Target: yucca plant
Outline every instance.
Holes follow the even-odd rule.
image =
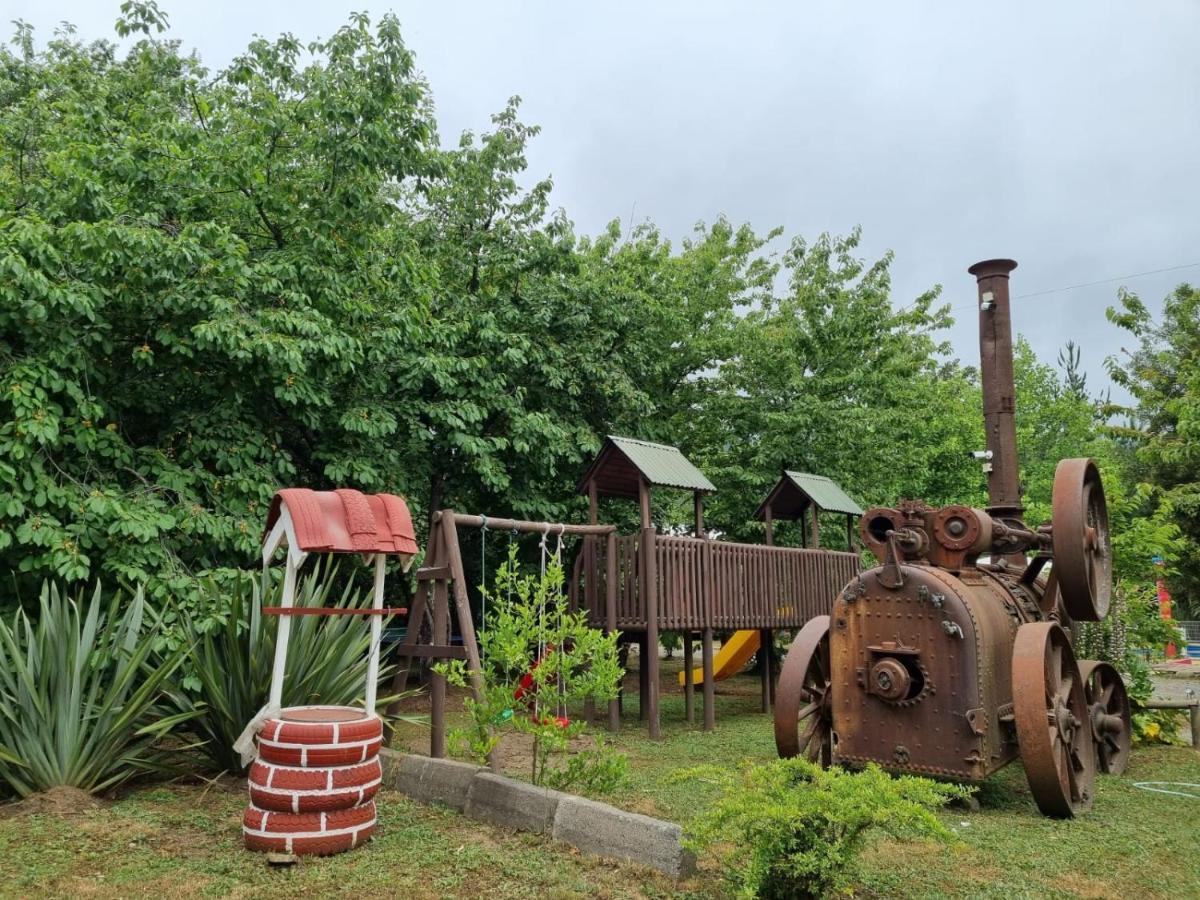
[[[202,742],[200,749],[217,771],[240,772],[243,767],[233,744],[246,725],[267,701],[279,618],[261,615],[261,606],[280,606],[282,586],[277,582],[267,588],[268,596],[264,604],[257,581],[243,580],[232,586],[203,585],[216,616],[202,630],[188,614],[181,617],[186,643],[190,645],[186,672],[199,690],[181,692],[183,709],[195,704],[201,707],[199,717],[189,724]],[[364,699],[370,626],[363,616],[299,616],[292,619],[283,700],[285,706],[309,704],[361,705]],[[363,606],[360,593],[347,583],[334,603],[330,601],[337,580],[336,569],[318,570],[299,581],[296,606]],[[381,664],[380,681],[386,681],[393,667]],[[380,696],[381,705],[395,698]]]
[[[0,620],[0,782],[22,797],[58,786],[71,786],[95,793],[110,789],[139,774],[170,769],[171,750],[159,740],[181,722],[196,715],[196,710],[182,710],[166,700],[166,691],[186,652],[186,647],[164,653],[154,651],[161,629],[139,590],[130,595],[111,591],[106,602],[98,585],[88,601],[67,597],[54,584],[43,584],[36,623],[21,609],[8,620]]]

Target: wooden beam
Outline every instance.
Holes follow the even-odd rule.
[[[486,521],[488,528],[498,530],[515,530],[519,532],[543,534],[548,532],[553,535],[561,533],[569,535],[603,535],[616,531],[616,526],[611,525],[538,522],[505,518],[494,518],[489,516]],[[484,523],[483,516],[456,513],[443,511],[449,514],[455,525],[466,527],[481,527]],[[441,513],[434,520],[445,518]]]
[[[769,546],[774,546],[774,538],[773,515],[771,508],[769,506],[764,509],[765,535],[766,544]]]

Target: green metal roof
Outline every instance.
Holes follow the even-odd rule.
[[[593,463],[580,482],[580,490],[585,492],[588,479],[595,477],[602,494],[620,496],[636,496],[636,475],[628,469],[629,464],[651,485],[695,491],[713,492],[717,489],[708,478],[675,447],[636,439],[609,435]],[[628,463],[621,463],[618,457],[623,457]]]
[[[773,518],[798,518],[805,515],[810,505],[815,503],[819,510],[861,516],[863,511],[836,483],[824,476],[786,470],[755,512],[755,518],[764,519],[768,508]]]
[[[809,496],[821,510],[861,516],[863,512],[862,508],[845,493],[840,486],[825,476],[789,471],[785,471],[784,475]]]

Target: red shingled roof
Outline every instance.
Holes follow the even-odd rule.
[[[292,521],[299,550],[306,552],[324,552],[416,554],[417,548],[411,516],[404,500],[399,496],[388,494],[367,495],[355,490],[317,491],[304,488],[280,489],[273,499],[266,523],[266,534],[270,533],[280,515],[281,506],[286,505]]]

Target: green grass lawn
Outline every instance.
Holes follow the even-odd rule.
[[[233,782],[213,785],[182,783],[134,788],[121,798],[66,812],[40,804],[0,808],[0,892],[3,896],[172,897],[193,895],[263,897],[322,896],[353,892],[372,897],[724,897],[719,874],[707,863],[696,878],[678,884],[647,870],[589,858],[540,837],[490,827],[447,811],[419,806],[391,791],[380,795],[380,831],[367,847],[330,859],[305,859],[289,870],[269,870],[261,857],[240,848],[240,818],[245,799],[241,787]],[[1074,822],[1047,820],[1037,813],[1019,766],[1010,766],[984,786],[981,811],[947,810],[943,818],[961,839],[957,846],[876,841],[867,851],[857,895],[863,897],[1200,897],[1200,801],[1137,790],[1134,781],[1200,781],[1200,756],[1187,748],[1136,749],[1127,775],[1100,778],[1094,810]],[[745,676],[722,683],[718,701],[718,729],[711,734],[685,724],[679,692],[663,690],[664,740],[648,742],[631,701],[616,744],[630,757],[631,783],[619,796],[604,799],[626,808],[684,822],[712,798],[704,784],[671,779],[673,773],[701,763],[763,761],[774,758],[770,719],[758,712],[757,681]],[[400,734],[400,743],[421,745],[427,737],[411,727]]]

